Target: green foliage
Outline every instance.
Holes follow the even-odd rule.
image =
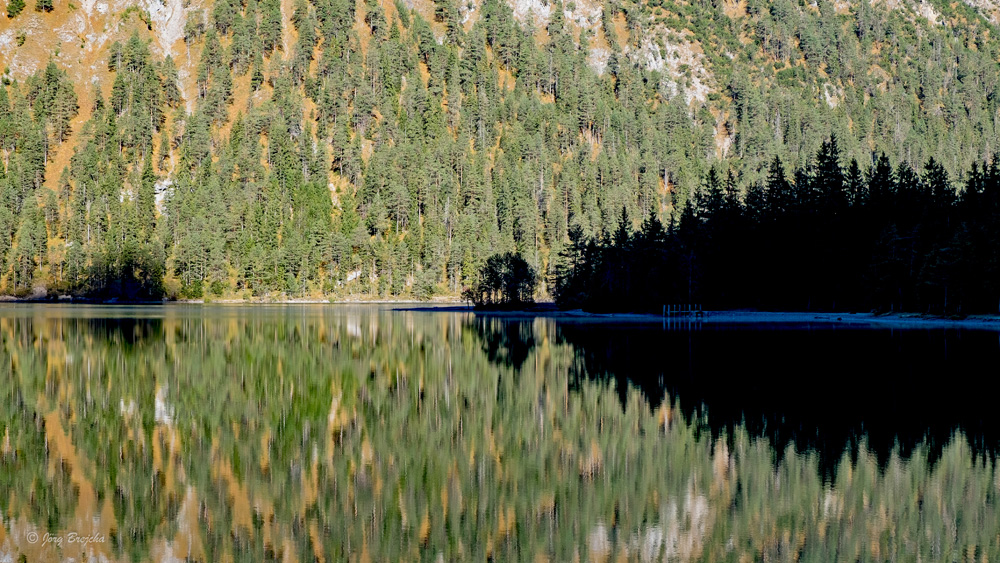
[[[282,20],[280,6],[280,0],[263,0],[260,2],[261,16],[259,31],[259,37],[264,54],[267,55],[277,48],[281,48]]]
[[[202,280],[196,279],[190,283],[186,283],[181,287],[180,296],[187,299],[199,299],[203,297],[204,291]]]
[[[20,226],[14,238],[14,245],[16,252],[12,257],[12,285],[15,293],[26,293],[33,288],[34,274],[39,267],[45,264],[46,258],[46,231],[43,211],[33,201],[23,207],[20,221]]]
[[[234,21],[238,16],[236,8],[230,0],[217,0],[214,4],[212,10],[212,19],[216,29],[222,34],[226,34],[234,26]]]
[[[78,114],[77,94],[65,71],[59,69],[54,62],[50,61],[43,72],[34,74],[26,81],[27,93],[27,100],[31,106],[34,118],[52,139],[60,143],[70,135],[70,121]]]
[[[184,39],[187,44],[191,44],[201,38],[205,32],[204,12],[197,11],[190,14],[185,22],[184,31]]]
[[[8,122],[0,118],[0,138],[6,130],[17,131],[4,148],[13,173],[5,182],[5,193],[11,210],[20,214],[16,230],[2,247],[8,292],[23,293],[32,290],[35,285],[97,297],[135,300],[158,299],[163,292],[165,250],[156,233],[152,135],[163,121],[163,95],[156,65],[152,65],[147,44],[134,35],[126,44],[114,46],[109,64],[116,72],[110,104],[98,97],[92,117],[80,133],[81,139],[71,166],[62,172],[57,190],[40,190],[48,151],[70,135],[69,124],[78,111],[76,94],[66,75],[53,62],[12,90],[15,94]],[[11,230],[10,218],[5,213],[0,228]],[[37,273],[47,266],[47,278],[38,279]],[[0,105],[9,104],[5,88]],[[50,239],[54,239],[53,252],[49,250]]]
[[[126,22],[132,14],[135,14],[139,20],[143,22],[148,31],[152,29],[151,22],[151,17],[147,11],[137,6],[129,6],[120,15],[122,22]],[[38,0],[41,1],[50,1],[48,0]]]
[[[18,16],[22,12],[25,7],[25,0],[10,0],[7,4],[7,17],[12,19]],[[22,41],[19,45],[24,43]]]

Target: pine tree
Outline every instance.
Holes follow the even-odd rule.
[[[968,221],[982,214],[980,207],[983,202],[983,197],[986,187],[986,175],[980,171],[979,163],[974,162],[966,180],[965,188],[962,192],[959,198],[959,205],[961,206],[963,215]]]
[[[138,186],[138,193],[136,199],[136,210],[138,226],[137,234],[141,242],[146,242],[150,237],[155,227],[155,190],[156,176],[153,170],[151,154],[147,154]]]
[[[14,187],[4,178],[0,177],[0,269],[6,270],[7,266],[7,255],[11,247],[13,240],[13,236],[17,228],[17,223],[15,214],[14,201],[16,197]]]
[[[4,152],[9,154],[13,149],[15,138],[15,127],[11,110],[10,101],[6,86],[0,83],[0,151]],[[4,165],[0,164],[0,178],[6,174]]]
[[[57,196],[55,190],[45,190],[44,218],[48,234],[53,237],[59,237],[62,230],[60,219],[60,211]]]
[[[34,275],[38,268],[44,264],[46,255],[46,234],[44,213],[34,200],[24,206],[19,222],[20,224],[14,241],[15,253],[13,260],[12,280],[15,291],[27,292],[32,289],[34,282]]]
[[[158,168],[162,171],[170,159],[170,155],[171,143],[167,127],[163,127],[161,130],[161,135],[157,153],[156,164]]]
[[[706,221],[711,222],[715,219],[719,218],[725,206],[725,194],[722,182],[718,176],[717,170],[714,167],[710,168],[705,180],[702,193],[698,199],[698,215]]]
[[[30,77],[26,84],[28,88],[27,98],[31,105],[35,119],[39,121],[53,139],[57,142],[64,140],[69,134],[69,124],[78,111],[77,97],[74,89],[65,71],[59,69],[53,61],[49,61],[43,72]]]
[[[7,7],[7,14],[8,18],[12,19],[18,16],[22,12],[25,7],[25,0],[9,0]]]
[[[255,55],[259,51],[258,40],[256,36],[256,23],[252,16],[242,17],[237,16],[233,28],[233,37],[230,46],[230,64],[236,74],[243,75],[250,67]]]
[[[779,157],[775,156],[771,163],[768,173],[766,194],[768,206],[768,215],[771,217],[778,217],[791,211],[795,205],[793,190],[786,177],[784,167]]]
[[[868,201],[868,187],[856,159],[852,158],[845,176],[845,181],[848,203],[853,207],[858,207],[866,205]]]
[[[233,27],[234,20],[239,17],[236,7],[232,4],[231,0],[216,0],[213,6],[212,13],[212,17],[215,28],[220,33],[224,35]]]
[[[459,44],[462,38],[463,33],[460,20],[460,15],[458,7],[455,0],[434,0],[434,20],[440,23],[444,23],[446,28],[448,41],[452,44]]]
[[[261,55],[257,53],[254,58],[252,68],[250,84],[253,91],[257,91],[264,82],[263,65]]]
[[[816,166],[816,180],[813,184],[813,191],[815,192],[816,204],[824,206],[834,214],[843,212],[847,205],[847,197],[844,190],[844,176],[840,164],[840,152],[836,137],[832,135],[829,140],[823,142],[817,155]]]
[[[178,107],[182,101],[182,97],[178,85],[178,73],[173,58],[168,54],[161,65],[163,101],[168,105],[172,107]]]
[[[110,72],[116,72],[120,66],[123,54],[123,49],[120,41],[116,41],[109,47],[107,67]]]
[[[259,35],[264,55],[269,55],[276,49],[281,49],[282,24],[282,20],[279,0],[262,0],[261,5],[261,21],[259,31]]]
[[[928,161],[925,167],[924,183],[929,188],[929,202],[933,207],[935,212],[940,213],[954,204],[954,191],[951,187],[947,172],[941,164],[931,157]]]
[[[887,207],[895,194],[895,181],[892,168],[886,155],[882,153],[871,168],[867,179],[869,196],[876,215],[880,215]]]

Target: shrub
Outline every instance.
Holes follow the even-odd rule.
[[[183,284],[180,291],[181,298],[192,299],[198,299],[203,297],[204,293],[203,282],[199,279],[194,279],[191,283]]]
[[[210,285],[210,291],[213,295],[217,296],[221,296],[225,294],[227,287],[225,283],[219,280],[213,280]]]

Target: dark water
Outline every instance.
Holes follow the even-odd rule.
[[[923,442],[940,448],[960,429],[979,450],[994,451],[1000,443],[1000,418],[996,395],[990,391],[1000,375],[1000,335],[997,331],[944,329],[846,328],[829,325],[723,325],[704,324],[667,331],[638,326],[618,325],[595,330],[585,325],[562,325],[558,334],[583,358],[583,378],[601,377],[615,381],[623,400],[631,387],[638,387],[654,407],[665,394],[679,400],[685,414],[708,411],[708,424],[717,432],[742,424],[754,436],[766,436],[774,444],[818,451],[827,463],[836,464],[845,448],[854,449],[863,440],[884,458],[898,445],[905,453]]]
[[[230,306],[98,307],[4,305],[0,318],[0,561],[108,560],[113,561],[522,561],[995,560],[1000,554],[1000,475],[995,472],[1000,423],[992,388],[1000,358],[1000,334],[991,331],[833,328],[828,325],[651,325],[482,316],[452,311],[395,310],[384,306]]]

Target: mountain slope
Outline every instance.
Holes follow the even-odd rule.
[[[807,165],[823,140],[836,134],[845,156],[867,167],[879,151],[919,169],[933,155],[954,178],[975,162],[991,159],[998,143],[996,4],[983,0],[967,4],[935,2],[694,2],[659,0],[649,2],[427,1],[284,0],[54,3],[51,9],[42,1],[0,21],[0,61],[6,86],[0,116],[2,289],[8,293],[72,292],[106,297],[302,295],[457,295],[494,251],[517,251],[544,271],[574,225],[590,236],[616,230],[623,207],[635,223],[652,210],[665,219],[678,213],[710,167],[732,168],[742,188],[762,183],[774,155],[793,169]]]

